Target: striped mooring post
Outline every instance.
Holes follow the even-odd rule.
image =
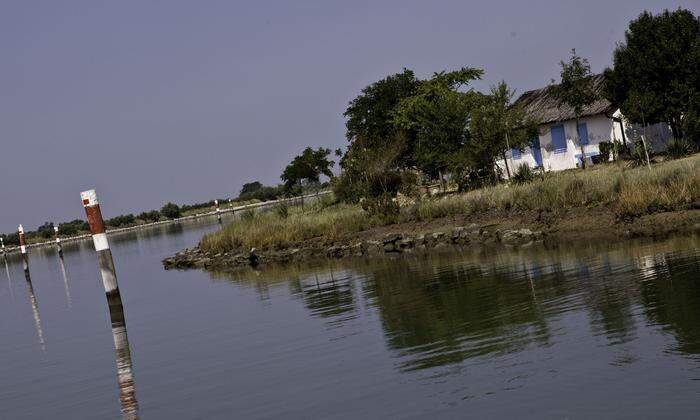
[[[1,236],[0,239],[0,251],[2,254],[3,258],[6,258],[6,254],[5,249],[4,240]]]
[[[214,200],[216,214],[218,222],[220,223],[222,222],[220,210],[218,198]]]
[[[27,250],[25,234],[23,226],[20,224],[18,227],[18,233],[20,246],[20,250],[22,258],[23,263],[23,267],[25,274],[29,274],[29,267]]]
[[[59,258],[63,258],[63,251],[61,241],[59,234],[59,230],[58,226],[54,226],[55,237],[55,241],[57,246]]]
[[[119,296],[119,291],[113,259],[106,234],[104,222],[95,190],[92,189],[81,193],[82,202],[85,209],[95,249],[98,255],[99,265],[104,288],[109,302],[111,296],[115,295]]]
[[[106,295],[111,319],[113,336],[117,357],[118,380],[120,392],[120,399],[124,418],[137,418],[138,405],[135,396],[131,357],[122,302],[120,294],[112,255],[105,230],[104,222],[95,190],[92,189],[81,193],[81,197],[86,213],[95,248],[98,255],[100,270]]]

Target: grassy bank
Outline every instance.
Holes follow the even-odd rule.
[[[251,214],[215,233],[206,235],[200,243],[202,250],[208,252],[224,252],[255,247],[260,249],[295,247],[312,240],[330,242],[388,224],[407,224],[424,222],[443,218],[480,219],[487,213],[492,217],[508,218],[521,213],[544,213],[563,218],[568,210],[588,211],[594,209],[613,215],[616,222],[622,223],[650,214],[700,208],[700,154],[683,159],[659,163],[650,170],[646,167],[630,167],[614,164],[599,165],[584,171],[576,170],[538,175],[533,181],[523,184],[504,184],[465,193],[421,200],[414,205],[403,208],[397,218],[389,220],[370,217],[358,206],[335,204],[325,200],[307,208]]]

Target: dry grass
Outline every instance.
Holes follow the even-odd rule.
[[[553,211],[561,209],[607,205],[619,218],[629,218],[660,211],[675,211],[697,206],[700,201],[700,154],[688,158],[656,164],[651,171],[646,167],[627,168],[613,164],[596,166],[585,171],[575,170],[545,174],[526,184],[516,185],[500,185],[466,193],[421,201],[411,212],[402,214],[398,221],[429,220],[449,216],[474,215],[490,211]],[[225,252],[235,249],[265,248],[280,248],[298,246],[305,241],[320,237],[332,241],[344,235],[358,232],[387,223],[370,217],[358,206],[338,204],[332,205],[329,196],[304,210],[291,207],[286,218],[276,211],[250,214],[225,227],[222,231],[206,235],[200,245],[204,251]]]
[[[219,232],[206,235],[199,244],[204,251],[225,252],[235,249],[265,248],[282,248],[298,245],[310,239],[320,237],[332,241],[348,233],[353,233],[361,231],[377,226],[380,222],[367,216],[365,212],[357,206],[340,204],[330,205],[328,196],[323,198],[321,202],[306,206],[304,210],[297,208],[289,208],[287,217],[282,217],[278,211],[257,212],[249,214],[228,225]]]
[[[671,211],[689,208],[700,199],[700,154],[684,159],[667,162],[654,166],[651,171],[646,167],[626,168],[612,164],[599,166],[585,171],[576,170],[545,174],[532,182],[520,185],[501,185],[439,199],[422,201],[416,212],[417,219],[424,220],[460,214],[473,214],[491,210],[551,211],[564,208],[610,205],[619,217],[632,217],[659,211]]]

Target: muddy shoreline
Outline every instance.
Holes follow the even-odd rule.
[[[678,234],[700,233],[700,209],[652,214],[631,220],[617,220],[608,207],[599,206],[592,208],[576,208],[556,212],[486,213],[478,217],[447,217],[426,222],[414,222],[389,225],[356,233],[331,242],[319,237],[281,249],[238,249],[223,253],[206,253],[198,247],[184,250],[163,260],[164,269],[204,269],[210,271],[231,271],[246,267],[297,262],[314,259],[334,259],[354,257],[377,258],[408,253],[421,253],[452,249],[459,251],[468,248],[484,248],[545,246],[554,247],[560,244],[583,244],[601,241],[614,242],[643,237],[659,239]]]

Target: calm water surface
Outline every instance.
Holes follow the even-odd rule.
[[[160,259],[197,242],[204,232],[219,229],[213,220],[110,237],[121,288],[126,331],[118,313],[109,311],[91,242],[66,245],[63,263],[52,249],[31,250],[31,282],[26,281],[17,255],[0,264],[0,419],[105,419],[122,417],[122,411],[136,411],[139,418],[409,418],[413,417],[478,418],[697,418],[700,407],[700,238],[549,250],[493,251],[366,261],[326,262],[310,266],[242,272],[235,275],[163,271]],[[117,365],[122,381],[133,371],[133,389],[127,381],[120,394]],[[128,336],[131,352],[114,350]]]

